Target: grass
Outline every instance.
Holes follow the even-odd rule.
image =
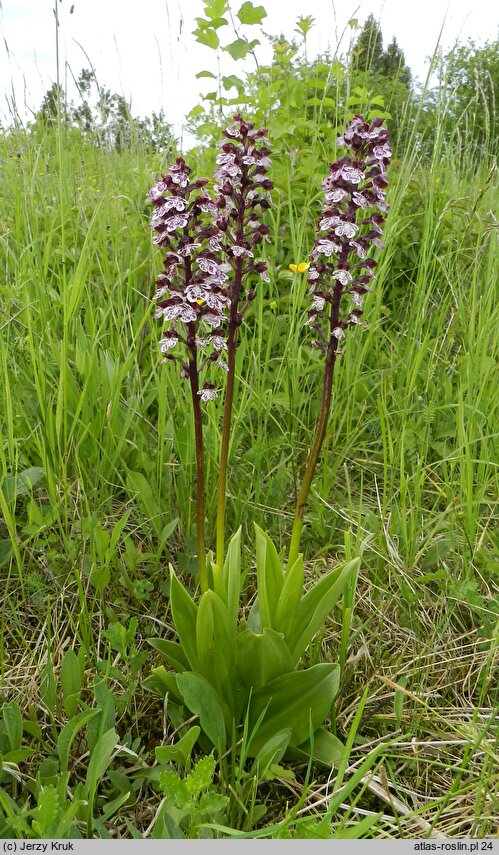
[[[335,376],[333,412],[308,511],[303,543],[309,581],[327,564],[361,553],[363,562],[353,615],[345,604],[309,653],[311,660],[341,657],[345,668],[332,726],[352,744],[345,766],[328,777],[296,766],[257,783],[243,771],[221,774],[218,785],[230,801],[231,828],[218,833],[275,836],[346,836],[363,819],[366,837],[493,836],[499,832],[497,654],[498,645],[497,536],[497,315],[492,162],[469,155],[466,138],[451,142],[437,129],[428,158],[413,144],[392,167],[391,209],[366,330],[351,333]],[[177,725],[139,683],[153,661],[144,639],[170,633],[167,564],[171,559],[187,580],[194,567],[193,436],[187,388],[171,369],[157,364],[158,325],[152,321],[149,297],[159,261],[148,236],[145,193],[164,160],[136,146],[119,154],[88,145],[74,132],[49,128],[28,134],[16,128],[0,135],[0,579],[4,593],[1,609],[0,690],[4,702],[17,701],[25,721],[23,742],[50,760],[61,729],[84,704],[104,703],[95,682],[102,678],[113,695],[109,726],[118,732],[107,759],[87,793],[96,811],[76,820],[81,834],[122,837],[151,832],[161,796],[139,769],[154,762],[154,747],[169,742]],[[253,520],[263,525],[281,546],[287,546],[295,491],[316,414],[320,363],[303,334],[307,283],[287,265],[307,257],[323,166],[319,161],[302,203],[293,202],[294,165],[276,145],[281,170],[272,215],[275,239],[266,249],[273,271],[269,287],[260,289],[237,356],[240,393],[236,400],[229,476],[228,531],[243,523],[249,545]],[[19,757],[0,781],[3,814],[32,799],[40,757]],[[207,410],[207,531],[214,532],[220,408]],[[77,651],[81,679],[74,710],[60,681],[61,666],[69,649]],[[73,790],[87,779],[92,752],[75,736],[69,773]],[[49,703],[51,679],[60,687]]]

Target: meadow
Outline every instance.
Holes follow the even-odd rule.
[[[258,763],[239,749],[246,736],[236,733],[223,754],[195,741],[194,716],[143,685],[161,657],[149,640],[176,639],[170,608],[170,562],[187,590],[196,591],[195,445],[189,389],[174,366],[161,364],[151,296],[162,259],[151,241],[149,188],[180,152],[174,140],[158,149],[132,128],[126,145],[117,146],[65,119],[59,106],[51,122],[41,117],[28,128],[16,123],[0,132],[0,579],[2,591],[0,640],[0,837],[45,837],[494,837],[499,833],[497,441],[497,192],[495,118],[483,122],[485,100],[473,95],[462,114],[455,115],[452,98],[427,89],[391,105],[392,85],[355,86],[336,60],[308,62],[281,41],[272,64],[246,77],[234,96],[220,95],[190,114],[196,145],[185,156],[197,175],[213,175],[217,134],[237,110],[267,128],[272,152],[272,206],[265,216],[270,239],[262,245],[270,282],[257,282],[237,351],[236,381],[227,486],[226,537],[242,526],[246,614],[255,591],[254,522],[267,531],[279,551],[288,549],[297,490],[320,405],[321,354],[309,347],[307,276],[289,268],[308,259],[321,206],[321,183],[337,156],[335,137],[357,111],[385,116],[394,141],[384,242],[365,314],[369,326],[349,332],[335,370],[331,416],[306,512],[302,544],[307,588],[330,569],[360,557],[357,585],[348,587],[304,654],[306,666],[338,661],[342,677],[327,725],[345,747],[337,763],[328,768],[276,751]],[[204,411],[207,548],[214,549],[218,467],[223,399],[216,399]]]

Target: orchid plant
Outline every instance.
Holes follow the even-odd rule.
[[[246,621],[240,618],[245,576],[241,569],[241,531],[232,536],[226,552],[224,527],[228,455],[235,382],[235,355],[244,313],[254,297],[253,279],[268,280],[265,261],[255,258],[255,249],[268,235],[269,227],[261,222],[261,214],[271,206],[270,149],[265,131],[236,115],[220,141],[212,192],[206,179],[190,180],[191,170],[180,157],[152,188],[154,242],[165,250],[164,267],[157,280],[156,315],[165,324],[160,346],[164,359],[179,363],[181,376],[189,380],[193,407],[197,466],[196,495],[197,551],[201,595],[197,603],[171,569],[171,610],[179,641],[151,639],[167,664],[154,669],[144,685],[198,716],[205,743],[224,753],[234,729],[245,729],[247,756],[287,755],[312,758],[329,765],[338,760],[342,748],[335,736],[322,726],[339,687],[339,665],[330,662],[300,669],[306,649],[347,587],[355,583],[361,559],[355,559],[329,572],[304,593],[303,557],[299,552],[304,510],[322,449],[330,411],[334,368],[348,329],[362,325],[363,300],[373,284],[376,261],[368,254],[372,246],[380,248],[386,201],[386,169],[391,152],[387,130],[379,117],[369,122],[356,115],[338,142],[348,152],[333,164],[323,183],[324,201],[308,266],[311,301],[307,322],[316,335],[314,343],[325,355],[321,406],[296,505],[287,565],[283,564],[269,536],[256,526],[257,595]],[[221,374],[212,375],[213,370],[226,372],[218,489],[215,562],[206,557],[205,530],[202,405],[218,396]]]

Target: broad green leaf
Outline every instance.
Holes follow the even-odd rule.
[[[248,0],[244,2],[238,12],[237,15],[242,24],[252,25],[255,24],[260,24],[267,15],[265,8],[262,6],[254,6],[253,3]]]
[[[162,655],[170,666],[176,671],[181,672],[189,669],[189,662],[181,645],[166,639],[152,638],[147,642]]]
[[[4,725],[9,744],[10,751],[16,751],[21,748],[23,728],[22,714],[17,703],[14,701],[4,705],[2,709],[2,713]]]
[[[57,741],[57,750],[60,762],[61,772],[64,773],[68,771],[70,749],[76,735],[85,725],[101,712],[100,708],[97,709],[85,710],[73,718],[62,728]]]
[[[197,42],[216,50],[220,43],[218,35],[214,29],[203,29],[199,28],[192,32],[196,39]]]
[[[292,734],[291,728],[286,728],[272,735],[262,746],[255,757],[253,768],[257,770],[257,774],[260,780],[264,779],[270,767],[274,764],[278,764],[284,755],[289,744]]]
[[[268,627],[275,628],[275,617],[279,599],[282,591],[285,576],[283,568],[275,547],[273,543],[266,533],[255,524],[256,540],[256,558],[259,610],[262,628]]]
[[[53,664],[49,658],[42,671],[40,683],[40,696],[42,701],[53,716],[55,713],[57,698],[56,680],[54,673]]]
[[[312,587],[302,599],[299,605],[296,623],[289,644],[293,660],[296,664],[317,632],[322,626],[350,580],[357,573],[360,563],[360,558],[356,558],[330,572]]]
[[[198,608],[184,587],[177,578],[172,569],[171,575],[170,594],[171,610],[176,630],[185,655],[189,662],[192,670],[199,671],[199,658],[197,650],[196,633],[196,627]]]
[[[100,716],[90,722],[87,727],[87,743],[90,753],[92,753],[101,735],[108,730],[115,726],[116,720],[116,707],[114,695],[106,683],[105,679],[96,678],[94,682],[94,690],[95,706],[100,708],[101,712]]]
[[[4,477],[0,483],[0,487],[7,502],[10,502],[20,496],[25,495],[40,481],[45,477],[45,469],[38,467],[31,467],[14,475],[8,475]]]
[[[256,721],[261,713],[265,710],[263,721],[251,741],[250,752],[257,752],[273,734],[288,727],[292,729],[290,744],[297,747],[308,739],[312,728],[313,732],[321,725],[328,714],[339,686],[339,666],[335,664],[322,663],[305,670],[291,672],[275,679],[254,693],[251,703],[250,714],[250,724]]]
[[[72,717],[76,710],[81,690],[81,671],[79,662],[74,650],[70,649],[64,655],[61,667],[60,680],[64,701],[64,709],[68,717]]]
[[[67,808],[64,812],[54,832],[51,836],[56,839],[74,838],[78,836],[75,833],[75,828],[72,824],[80,809],[85,803],[84,799],[74,798]]]
[[[116,548],[121,536],[130,516],[131,511],[127,511],[119,520],[113,529],[110,539],[107,557],[109,561],[115,554]]]
[[[226,730],[222,702],[212,685],[201,675],[186,671],[177,675],[176,680],[178,688],[188,709],[194,714],[199,716],[199,721],[202,729],[220,754],[224,752],[226,745]]]
[[[119,738],[117,732],[112,728],[103,733],[90,756],[85,783],[85,793],[89,801],[93,799],[98,784],[103,777],[112,759],[112,756],[119,742]]]
[[[159,549],[162,550],[167,542],[169,541],[179,522],[179,517],[176,517],[168,523],[161,529],[161,533],[159,537]]]
[[[300,554],[293,564],[287,571],[284,583],[279,598],[277,605],[275,619],[275,629],[283,634],[287,642],[292,636],[292,631],[295,625],[298,613],[298,609],[303,593],[304,577],[303,560],[303,556]]]
[[[180,740],[171,745],[159,746],[155,748],[155,757],[158,762],[162,764],[172,762],[180,764],[185,767],[189,764],[192,751],[201,731],[200,727],[193,725],[184,735]]]
[[[112,728],[101,735],[97,743],[94,750],[90,755],[84,787],[84,792],[88,803],[86,811],[87,831],[88,835],[92,837],[93,808],[99,784],[110,764],[113,758],[115,750],[119,743],[119,737],[114,728]]]
[[[215,74],[209,71],[205,70],[196,74],[196,79],[207,78],[217,79]]]
[[[239,614],[239,607],[241,587],[241,526],[238,531],[233,535],[228,545],[223,570],[223,575],[226,592],[226,603],[230,618],[234,627],[237,625]]]
[[[229,90],[234,86],[240,94],[244,89],[244,83],[240,78],[235,75],[231,75],[222,77],[222,83],[225,90]]]
[[[239,38],[222,49],[229,53],[234,60],[243,59],[259,42],[257,39],[250,42]]]
[[[175,676],[167,671],[162,665],[151,670],[151,674],[142,681],[142,687],[147,690],[157,695],[163,699],[167,693],[182,704],[182,697],[178,688]]]
[[[373,109],[368,112],[367,119],[370,121],[375,118],[392,119],[392,114],[386,110]]]
[[[451,536],[436,541],[430,545],[425,554],[421,564],[422,569],[425,570],[439,564],[441,562],[450,554],[455,547],[455,538]]]
[[[223,575],[223,570],[216,564],[210,561],[210,569],[211,577],[209,577],[209,587],[221,598],[223,602],[226,602],[226,592]]]
[[[309,739],[300,745],[289,749],[287,756],[290,760],[294,760],[307,762],[311,756],[314,761],[328,767],[338,766],[344,756],[345,750],[344,744],[332,733],[323,727],[319,727],[314,733],[312,743]]]
[[[226,26],[228,23],[227,19],[223,17],[215,17],[210,20],[210,29],[216,30],[223,26]]]
[[[288,648],[281,634],[265,626],[263,633],[258,634],[249,629],[245,630],[236,637],[236,658],[238,678],[247,689],[259,689],[278,677],[293,670],[293,662]]]
[[[207,590],[202,596],[199,604],[196,627],[196,637],[198,654],[200,666],[200,673],[204,675],[224,699],[234,714],[237,695],[236,691],[235,670],[235,626],[232,627],[227,608],[224,603],[214,591]]]
[[[131,790],[128,790],[109,802],[106,802],[106,805],[99,818],[99,823],[107,822],[128,800],[131,794]],[[98,827],[98,823],[96,821],[96,827]],[[111,834],[108,839],[112,839]]]
[[[212,19],[217,18],[225,14],[228,9],[228,0],[205,0],[205,7],[204,11],[208,18]]]
[[[9,751],[3,755],[3,762],[11,764],[18,764],[30,756],[38,753],[36,747],[30,748],[20,748],[16,750]]]

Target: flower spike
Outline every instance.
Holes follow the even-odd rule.
[[[380,238],[385,213],[388,207],[385,201],[385,191],[387,187],[386,169],[391,153],[388,132],[380,118],[374,118],[370,124],[357,114],[338,141],[338,145],[347,147],[347,154],[330,165],[330,172],[323,182],[324,199],[323,210],[317,228],[317,237],[311,253],[311,264],[308,271],[311,299],[307,322],[318,336],[313,345],[325,353],[322,399],[313,445],[310,450],[296,505],[288,562],[290,567],[297,558],[303,523],[303,514],[325,435],[330,409],[333,376],[336,357],[341,354],[341,346],[348,328],[362,325],[363,300],[375,278],[373,272],[377,262],[367,255],[372,247],[384,248]]]

